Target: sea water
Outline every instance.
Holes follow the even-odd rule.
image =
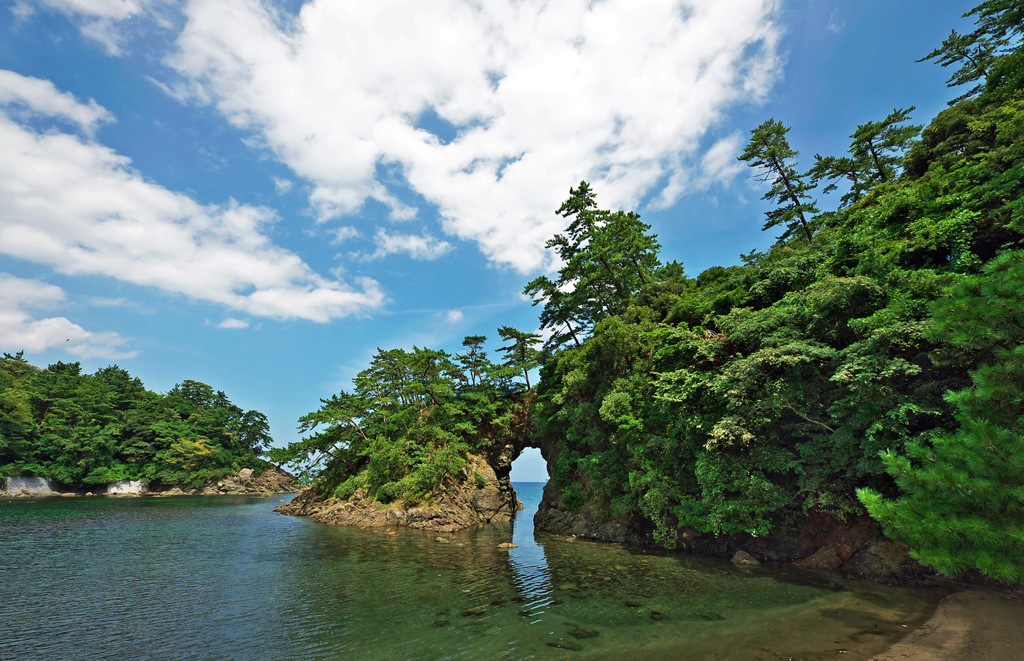
[[[283,498],[244,497],[21,499],[0,501],[0,659],[334,659],[865,659],[886,647],[928,617],[939,594],[851,582],[824,575],[766,569],[744,570],[719,561],[674,554],[646,553],[615,546],[534,534],[532,522],[543,484],[522,483],[514,485],[525,506],[512,525],[447,535],[402,529],[362,530],[328,526],[272,512]],[[518,548],[499,548],[510,541]]]

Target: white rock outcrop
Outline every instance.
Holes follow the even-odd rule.
[[[148,492],[148,484],[144,482],[135,480],[120,480],[107,485],[106,493],[115,495],[120,494],[142,494]]]

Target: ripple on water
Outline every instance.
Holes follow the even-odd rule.
[[[936,595],[806,575],[739,570],[726,563],[669,555],[646,555],[613,546],[531,535],[532,518],[540,493],[538,486],[520,485],[520,498],[529,506],[517,516],[517,529],[489,529],[451,535],[451,544],[436,543],[436,536],[412,530],[368,531],[324,526],[271,512],[278,500],[252,497],[21,500],[0,505],[0,658],[241,658],[475,659],[648,658],[833,658],[842,648],[845,658],[868,658],[928,613]],[[512,540],[519,548],[499,549],[498,544]]]

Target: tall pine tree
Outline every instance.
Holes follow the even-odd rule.
[[[747,162],[751,168],[760,168],[760,180],[772,185],[762,199],[778,203],[779,207],[766,212],[766,221],[763,230],[782,225],[787,228],[780,239],[785,239],[800,229],[809,243],[812,239],[811,215],[818,213],[815,203],[808,193],[814,186],[804,181],[791,162],[799,153],[789,146],[786,135],[790,129],[774,119],[769,119],[751,131],[751,137],[743,152],[737,159]]]

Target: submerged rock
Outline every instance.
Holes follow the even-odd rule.
[[[580,639],[590,638],[598,636],[599,632],[593,629],[582,627],[574,627],[567,632],[567,634],[575,638]]]
[[[726,619],[725,617],[718,613],[706,610],[703,610],[692,613],[695,618],[707,621],[720,621]]]
[[[741,567],[748,567],[760,565],[760,562],[753,556],[749,553],[743,550],[739,550],[732,556],[731,561],[733,565]]]

